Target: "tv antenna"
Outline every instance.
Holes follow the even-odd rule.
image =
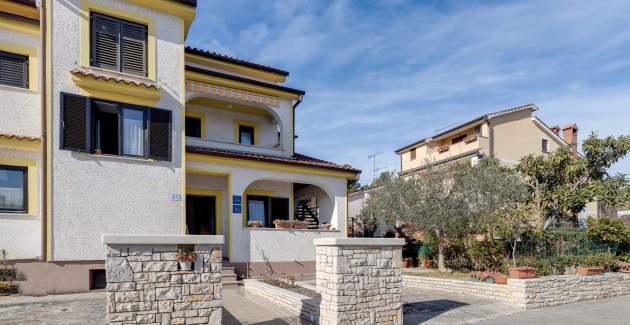
[[[385,168],[380,167],[377,167],[377,156],[381,155],[384,152],[375,152],[377,153],[373,153],[368,156],[368,159],[372,159],[373,167],[372,171],[373,173],[373,178],[372,183],[377,177],[377,172]]]

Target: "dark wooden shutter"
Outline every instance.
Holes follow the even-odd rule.
[[[62,93],[61,96],[61,148],[67,150],[88,152],[89,146],[89,129],[90,107],[90,99],[86,97],[77,95]]]
[[[122,72],[138,75],[145,76],[147,75],[146,66],[146,54],[147,34],[147,30],[146,26],[123,21],[121,25],[122,62]]]
[[[149,157],[154,159],[163,160],[171,160],[171,111],[159,109],[149,109]]]
[[[28,57],[26,56],[4,52],[0,52],[0,84],[17,87],[28,88]]]
[[[103,15],[93,13],[92,15],[91,60],[91,65],[97,67],[113,70],[120,71],[119,59],[120,49],[120,21]]]

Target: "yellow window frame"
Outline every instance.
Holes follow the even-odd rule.
[[[215,226],[217,235],[222,235],[222,220],[221,213],[222,199],[221,190],[190,188],[186,188],[186,195],[194,195],[211,197],[215,197]],[[184,217],[184,224],[185,222],[185,215]]]
[[[201,138],[205,139],[206,137],[206,132],[205,115],[204,113],[192,112],[186,111],[185,113],[185,117],[197,118],[200,119],[201,123]]]
[[[0,42],[0,51],[21,55],[28,57],[28,79],[29,88],[20,88],[22,89],[26,89],[34,91],[37,91],[37,87],[39,83],[38,72],[38,61],[37,50],[36,48],[26,47],[20,45],[9,43],[4,42]]]
[[[239,130],[240,126],[245,126],[252,127],[254,130],[254,141],[253,145],[257,145],[260,143],[259,132],[259,128],[257,123],[252,121],[236,120],[234,120],[234,143],[236,144],[240,144],[239,137]]]

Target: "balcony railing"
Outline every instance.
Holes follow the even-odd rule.
[[[206,139],[191,137],[186,137],[186,146],[192,146],[206,148],[210,148],[254,153],[277,156],[290,156],[280,148],[275,148],[253,145],[247,145]]]

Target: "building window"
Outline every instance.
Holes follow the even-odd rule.
[[[91,53],[90,60],[92,66],[120,72],[143,76],[147,76],[147,26],[112,17],[95,13],[91,13]]]
[[[254,145],[255,141],[254,136],[254,127],[251,126],[239,125],[238,129],[239,135],[238,139],[240,144],[253,145]]]
[[[171,144],[171,112],[167,110],[143,107],[93,99],[82,96],[67,94],[62,94],[62,102],[61,123],[62,127],[61,144],[62,149],[100,154],[116,155],[151,158],[161,160],[170,160]]]
[[[185,128],[186,136],[190,137],[201,138],[202,136],[202,122],[201,118],[196,117],[186,116],[185,119]]]
[[[28,73],[28,56],[26,56],[0,51],[0,84],[10,86],[24,88],[29,88]]]
[[[8,166],[0,165],[0,212],[19,212],[26,213],[28,204],[27,174],[27,167]]]
[[[273,227],[273,222],[278,219],[287,220],[289,219],[289,198],[281,198],[253,195],[246,195],[247,203],[247,221],[258,221],[265,227]]]
[[[549,152],[549,148],[548,139],[542,139],[541,148],[542,152],[546,153]]]
[[[477,136],[481,136],[481,125],[477,126],[474,129],[474,135]]]
[[[414,149],[411,149],[410,154],[410,158],[411,160],[415,160],[416,158],[416,148],[412,148]]]
[[[458,136],[452,139],[452,144],[455,144],[461,142],[465,139],[467,135],[465,134]]]

